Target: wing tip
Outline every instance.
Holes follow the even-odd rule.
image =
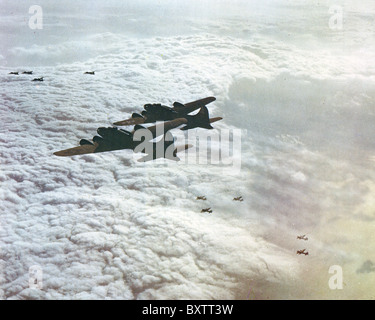
[[[58,156],[63,156],[65,155],[61,152],[63,151],[56,151],[58,152],[54,152],[53,155]]]
[[[116,126],[120,126],[127,125],[128,121],[129,120],[122,120],[124,121],[119,121],[112,123],[112,124]]]

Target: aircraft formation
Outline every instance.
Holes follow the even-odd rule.
[[[132,113],[131,118],[113,123],[113,127],[99,127],[95,136],[91,140],[81,139],[78,146],[53,153],[57,156],[71,156],[112,151],[116,150],[129,149],[137,152],[137,147],[146,142],[149,146],[138,151],[148,154],[137,161],[142,162],[158,159],[159,158],[166,158],[171,160],[178,161],[177,153],[185,150],[193,146],[187,144],[176,147],[174,144],[175,140],[173,136],[169,131],[182,126],[179,130],[187,130],[195,128],[213,129],[211,124],[222,119],[221,117],[210,118],[206,105],[216,100],[216,97],[209,97],[183,104],[175,101],[172,108],[161,104],[145,104],[144,109],[139,113]],[[150,141],[138,140],[134,139],[137,131],[143,129],[147,129],[150,134]],[[18,74],[32,75],[33,71],[15,71],[7,73],[10,75],[20,75]],[[146,128],[141,125],[159,121],[163,121],[163,123],[154,125]],[[310,255],[305,249],[297,250],[297,255]],[[201,213],[213,213],[212,207],[201,209]],[[134,126],[133,130],[129,131],[124,129],[119,129],[118,126]],[[233,197],[233,201],[244,201],[243,196]],[[300,235],[296,239],[307,241],[306,235]],[[196,200],[207,200],[206,196],[197,196]],[[163,135],[162,139],[157,142],[151,141],[161,135]],[[95,75],[95,71],[87,71],[83,74],[91,75]],[[43,76],[32,80],[33,81],[44,81]],[[194,115],[190,114],[199,109],[198,113]],[[160,150],[165,151],[160,154]]]
[[[305,255],[305,256],[309,255],[309,252],[306,251],[306,249],[301,249],[303,250],[297,250],[297,255]],[[305,236],[307,235],[299,235],[301,236],[297,236],[298,241],[299,240],[303,240],[306,241],[309,239]]]
[[[209,208],[205,208],[201,210],[201,213],[212,213],[213,211],[211,207],[207,207]],[[207,200],[206,196],[198,196],[197,195],[196,200],[201,200],[205,201]],[[233,198],[234,201],[240,201],[242,202],[244,200],[242,196],[237,197]]]
[[[17,71],[13,71],[8,73],[10,75],[17,75],[21,74],[28,75],[32,75],[33,73],[33,71],[23,71],[21,72]],[[39,77],[41,78],[35,78],[31,81],[43,81],[43,77]]]
[[[144,110],[140,113],[133,113],[131,118],[113,123],[113,127],[101,127],[97,129],[97,134],[91,141],[86,139],[80,139],[79,146],[55,152],[54,155],[59,156],[70,156],[119,150],[126,149],[130,149],[136,152],[142,152],[148,154],[137,161],[141,162],[149,161],[159,158],[166,158],[171,160],[178,161],[177,153],[193,146],[186,144],[182,146],[174,146],[175,139],[169,131],[182,125],[181,130],[187,130],[200,127],[201,128],[212,129],[211,123],[221,120],[221,117],[213,118],[209,119],[209,113],[206,105],[216,100],[215,96],[202,99],[184,104],[174,101],[173,108],[158,104],[148,104],[144,105]],[[146,130],[150,133],[147,138],[137,139],[138,134],[141,129]],[[124,129],[120,129],[116,126],[134,126],[133,130],[129,131]],[[163,122],[146,128],[140,124],[153,123],[159,121]],[[200,109],[196,115],[190,115],[190,112]],[[151,141],[160,136],[164,136],[157,142]]]
[[[21,73],[22,74],[26,74],[30,75],[33,74],[33,71],[24,71],[22,72]],[[14,75],[19,75],[20,73],[19,71],[15,72],[10,72],[7,74]]]
[[[126,149],[147,153],[148,155],[137,161],[148,161],[163,157],[172,160],[178,161],[177,153],[193,146],[186,144],[182,146],[175,147],[174,143],[175,139],[169,130],[182,126],[180,130],[187,130],[195,128],[214,129],[210,124],[223,119],[220,117],[210,118],[206,105],[216,100],[216,97],[209,97],[183,104],[175,101],[172,108],[161,104],[144,104],[144,110],[139,113],[133,113],[130,119],[114,122],[112,127],[101,127],[97,129],[97,134],[93,137],[92,141],[85,139],[81,139],[79,146],[55,152],[54,155],[61,156],[70,156]],[[146,141],[137,141],[136,137],[141,129],[150,131],[149,139]],[[21,74],[32,75],[34,71],[12,71],[7,74],[15,76]],[[147,128],[141,125],[156,122],[163,122],[165,123],[152,126]],[[133,130],[129,131],[124,129],[119,129],[118,126],[134,126]],[[45,77],[40,77],[30,80],[34,82],[43,82]],[[84,75],[95,75],[95,71],[85,71]],[[151,141],[160,136],[164,136],[157,142]],[[194,115],[190,114],[199,109],[198,113]]]
[[[33,71],[21,71],[23,72],[17,71],[12,71],[7,74],[12,75],[21,75],[19,74],[32,75],[33,73]],[[44,77],[38,77],[40,78],[35,78],[30,81],[40,81],[38,82],[44,81]],[[95,75],[95,71],[87,71],[83,73],[85,74],[94,75]]]

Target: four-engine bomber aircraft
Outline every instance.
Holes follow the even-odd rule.
[[[212,129],[211,123],[221,120],[223,118],[219,117],[209,119],[208,111],[206,105],[216,100],[216,97],[209,97],[202,99],[184,104],[175,101],[172,108],[159,104],[144,104],[144,110],[140,113],[133,113],[132,118],[125,120],[112,123],[116,126],[123,126],[154,122],[159,121],[166,121],[181,118],[186,118],[188,121],[187,126],[181,129],[184,130],[200,127],[208,129]],[[197,109],[201,109],[197,115],[187,115]]]
[[[303,235],[301,236],[297,236],[297,239],[302,240],[308,241],[307,240],[309,239],[305,236],[307,235]]]
[[[135,126],[133,132],[113,127],[101,127],[97,129],[98,135],[94,136],[92,140],[80,139],[80,146],[75,147],[55,152],[54,155],[59,156],[70,156],[110,151],[126,149],[131,149],[136,152],[138,151],[150,154],[138,161],[147,161],[162,157],[177,161],[180,159],[176,156],[176,152],[183,151],[191,146],[187,145],[179,147],[174,147],[174,140],[172,135],[165,137],[168,131],[188,122],[185,118],[180,118],[174,120],[159,124],[146,128],[139,126]],[[152,142],[151,140],[161,135],[164,135],[163,139],[158,142]],[[138,135],[138,130],[144,129],[146,134],[142,136],[142,134]],[[160,153],[159,150],[164,150],[164,153]]]
[[[305,250],[307,249],[302,249],[304,250],[299,250],[298,249],[297,254],[300,255],[302,254],[307,256],[308,255],[310,254]]]

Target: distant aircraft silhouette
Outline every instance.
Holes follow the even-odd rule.
[[[242,196],[238,196],[240,197],[236,197],[232,200],[237,201],[241,201],[242,203],[243,199]]]
[[[39,77],[41,78],[35,78],[31,81],[44,81],[43,77]]]
[[[208,213],[212,213],[212,212],[211,208],[205,208],[207,209],[203,209],[202,208],[201,213],[207,212]]]
[[[22,74],[26,74],[29,75],[33,74],[33,71],[23,71]]]
[[[14,75],[19,75],[19,72],[9,72],[9,74]]]
[[[297,239],[302,240],[308,241],[307,240],[309,239],[305,236],[307,235],[303,235],[301,236],[297,236]]]
[[[95,71],[88,71],[86,72],[83,73],[86,74],[95,75]]]
[[[304,254],[305,255],[309,255],[309,253],[305,251],[307,250],[305,249],[301,250],[298,250],[297,253],[299,255]]]
[[[205,196],[199,196],[195,199],[200,200],[207,200]]]

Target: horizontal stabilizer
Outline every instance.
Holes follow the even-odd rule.
[[[222,117],[217,117],[213,118],[211,118],[210,117],[209,122],[212,123],[219,121],[223,119]]]
[[[210,124],[214,122],[222,120],[222,118],[220,117],[215,117],[217,118],[213,118],[209,119]],[[192,129],[197,127],[190,127],[187,125],[185,126],[184,126],[180,129],[184,131],[187,130]],[[209,129],[213,129],[213,127],[211,126],[207,127],[201,127],[204,128]],[[196,126],[199,127],[201,126]]]

